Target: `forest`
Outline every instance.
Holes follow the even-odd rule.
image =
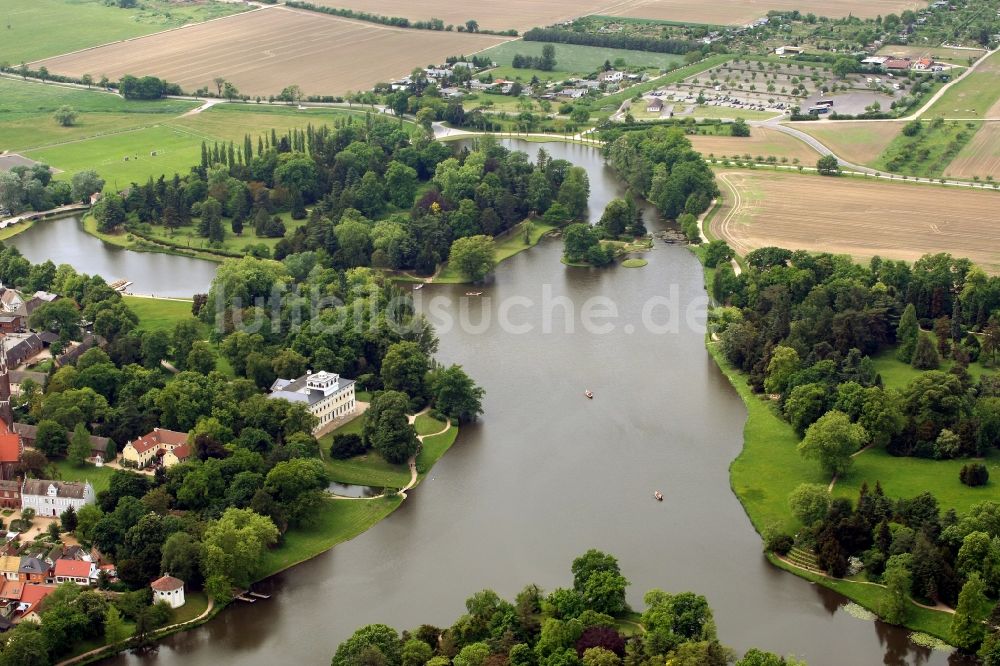
[[[512,603],[488,589],[475,593],[465,602],[467,612],[446,628],[426,624],[402,633],[384,624],[363,626],[339,646],[332,659],[332,666],[380,665],[385,666],[483,666],[658,666],[665,663],[675,666],[725,666],[735,661],[736,666],[805,666],[805,662],[753,648],[737,659],[734,651],[719,642],[711,609],[703,596],[690,592],[671,594],[658,589],[649,590],[642,598],[646,609],[641,613],[632,611],[625,600],[629,582],[622,574],[616,557],[592,548],[572,562],[573,587],[557,588],[547,593],[532,583],[523,588]]]

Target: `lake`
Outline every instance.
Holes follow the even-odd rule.
[[[704,349],[705,296],[702,267],[686,248],[657,243],[645,268],[578,269],[560,264],[561,240],[550,239],[502,264],[479,298],[465,298],[466,286],[432,285],[416,293],[418,304],[440,328],[440,362],[461,364],[487,391],[484,416],[478,424],[463,428],[457,443],[395,513],[361,536],[257,586],[273,598],[252,605],[236,603],[201,628],[167,638],[152,655],[120,655],[104,663],[177,665],[233,663],[249,666],[328,663],[339,642],[365,623],[383,622],[403,630],[428,622],[446,627],[464,612],[464,599],[486,587],[510,598],[531,581],[548,590],[571,584],[570,561],[591,547],[615,554],[631,584],[628,601],[638,608],[648,588],[703,593],[712,605],[721,640],[741,652],[753,646],[805,658],[811,666],[854,664],[956,664],[960,659],[912,645],[905,630],[851,616],[842,596],[772,567],[763,556],[761,542],[729,486],[728,465],[741,449],[745,407]],[[66,222],[44,222],[13,240],[29,258],[70,262],[80,270],[131,279],[155,293],[203,291],[215,266],[184,258],[124,252],[107,247]],[[593,217],[624,189],[593,148],[547,143],[544,150],[589,169]],[[516,143],[534,157],[541,144]],[[63,230],[57,238],[39,236],[54,227]],[[647,226],[657,229],[656,217],[647,210]],[[665,495],[662,503],[652,499],[654,489]]]

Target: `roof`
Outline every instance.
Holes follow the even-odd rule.
[[[56,586],[51,585],[33,584],[26,584],[23,589],[20,601],[23,604],[27,604],[25,611],[26,614],[32,610],[47,596],[56,590]]]
[[[185,582],[181,580],[168,575],[165,575],[160,578],[152,582],[150,586],[154,591],[169,592],[183,588]]]
[[[0,491],[13,491],[19,493],[21,488],[20,482],[16,480],[0,480]]]
[[[16,463],[20,460],[22,448],[21,445],[21,439],[19,435],[11,433],[0,434],[0,464],[7,463]]]
[[[29,379],[33,380],[40,386],[44,386],[47,378],[46,373],[23,370],[11,370],[9,372],[11,383],[20,384]]]
[[[192,452],[191,447],[185,444],[177,447],[170,452],[179,460],[184,460],[190,456]]]
[[[25,584],[24,582],[20,581],[5,580],[0,588],[0,599],[19,601],[21,598]]]
[[[38,558],[25,556],[20,558],[19,573],[32,574],[46,574],[49,570],[49,566],[44,562]]]
[[[43,331],[38,334],[39,339],[45,344],[52,344],[60,339],[60,335],[52,331]]]
[[[275,399],[284,399],[290,402],[300,402],[312,405],[328,397],[319,391],[310,391],[306,387],[311,375],[307,374],[294,380],[279,379],[272,385],[272,392],[269,397]],[[338,389],[329,395],[334,395],[353,385],[356,381],[340,376],[338,380]],[[273,388],[280,382],[284,382],[278,391]]]
[[[86,488],[90,486],[89,482],[77,482],[37,479],[26,479],[22,491],[22,495],[44,496],[48,494],[48,490],[50,486],[55,486],[58,497],[66,497],[79,499],[83,499],[86,495]]]
[[[910,66],[910,61],[903,59],[888,59],[883,63],[885,68],[890,69],[908,69]]]
[[[188,433],[184,432],[180,432],[157,428],[154,428],[154,430],[131,442],[130,445],[140,454],[163,445],[167,445],[178,446],[186,443],[188,438]]]
[[[0,297],[0,302],[6,305],[8,305],[17,300],[23,300],[16,290],[12,289],[6,289]]]
[[[55,563],[55,576],[60,577],[89,578],[91,569],[91,563],[86,561],[69,559],[58,559]]]
[[[15,572],[19,570],[20,566],[20,557],[7,555],[0,557],[0,572]]]

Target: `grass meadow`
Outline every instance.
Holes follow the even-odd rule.
[[[613,63],[622,58],[630,69],[651,69],[660,70],[683,63],[683,56],[622,49],[562,44],[555,44],[556,67],[554,71],[515,69],[511,66],[513,57],[518,54],[536,57],[541,55],[544,44],[540,42],[527,42],[519,40],[504,43],[484,51],[480,55],[491,57],[499,66],[499,71],[494,71],[494,77],[517,78],[528,80],[537,75],[542,80],[562,80],[572,75],[586,75],[591,74],[602,68],[605,62]]]

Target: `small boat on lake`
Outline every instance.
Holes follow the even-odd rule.
[[[589,399],[593,399],[594,397],[594,395],[592,391],[588,390],[585,391],[585,396]]]
[[[481,296],[483,292],[479,291],[480,292],[466,292],[466,296],[474,297],[479,296]]]
[[[423,288],[424,287],[424,283],[421,283],[414,285],[413,289],[415,290],[419,290]]]
[[[656,500],[659,501],[663,501],[663,496],[661,492],[659,491],[654,491],[653,495]]]

